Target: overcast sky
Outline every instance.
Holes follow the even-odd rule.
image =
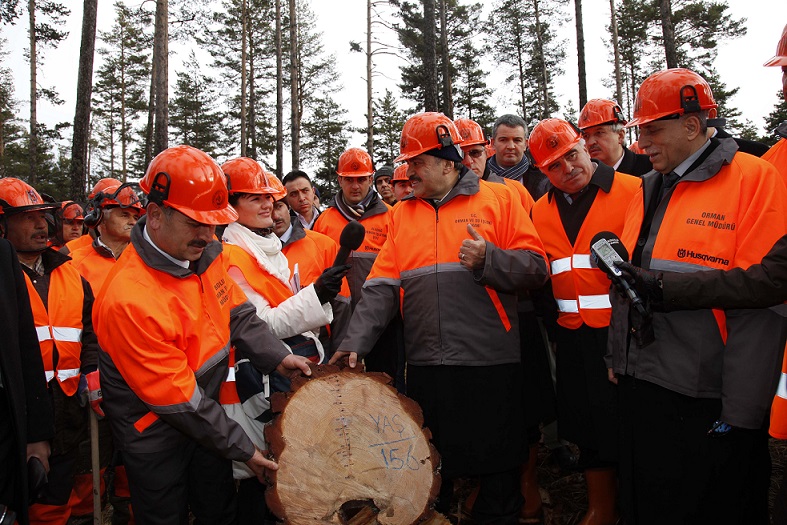
[[[781,72],[779,68],[766,68],[761,65],[773,55],[787,17],[787,0],[727,0],[732,14],[735,18],[746,17],[748,32],[745,37],[724,44],[720,47],[717,64],[722,80],[730,87],[739,86],[741,90],[732,101],[762,132],[764,117],[771,112],[777,100],[776,93],[781,86]],[[325,49],[336,54],[338,72],[344,88],[337,96],[338,102],[347,108],[353,127],[365,126],[365,55],[349,52],[349,41],[365,42],[366,20],[366,0],[312,0],[311,5],[317,19],[317,30],[324,34]],[[81,24],[82,2],[77,0],[65,1],[72,11],[68,23],[69,37],[57,50],[45,50],[44,65],[39,72],[39,85],[55,86],[66,104],[56,108],[45,102],[39,102],[38,119],[50,125],[60,121],[73,122]],[[611,75],[610,51],[605,47],[604,39],[609,39],[605,28],[609,22],[609,0],[583,0],[583,13],[586,47],[589,98],[607,97],[613,95],[601,82]],[[10,56],[22,118],[28,115],[29,72],[22,53],[27,44],[27,20],[24,16],[15,26],[0,28],[0,34],[7,39]],[[562,107],[571,99],[576,109],[578,105],[576,46],[573,18],[573,2],[569,2],[565,13],[572,19],[561,28],[561,36],[566,39],[567,58],[564,66],[565,74],[554,82]],[[501,75],[497,70],[493,54],[483,64],[496,88],[491,104],[501,113],[517,111],[510,94],[514,89],[500,84]],[[381,74],[374,77],[375,95],[381,95],[386,87],[397,93],[399,59],[381,56],[377,60],[377,71]],[[107,31],[113,25],[114,11],[111,0],[100,0],[98,29]],[[170,83],[172,86],[188,52],[183,47],[172,46],[176,54],[170,58]],[[350,145],[362,146],[366,138],[355,133]],[[488,12],[492,3],[488,1],[484,3],[484,13]],[[125,0],[130,5],[138,5],[139,0]],[[395,39],[391,34],[380,38]],[[412,106],[409,101],[401,106]],[[95,69],[100,59],[97,55]]]

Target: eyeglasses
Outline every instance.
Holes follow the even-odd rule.
[[[466,150],[465,153],[471,157],[474,158],[479,158],[482,154],[486,153],[484,149],[478,149],[476,150]]]

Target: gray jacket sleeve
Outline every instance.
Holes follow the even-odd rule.
[[[247,301],[233,308],[230,313],[230,341],[235,348],[237,354],[247,358],[257,369],[266,374],[272,372],[289,353],[284,344],[274,335],[265,322],[256,315],[256,308]]]
[[[474,272],[474,280],[481,285],[489,286],[499,292],[512,294],[542,287],[549,277],[546,263],[540,254],[527,250],[503,250],[487,240],[485,261],[483,269]]]
[[[362,297],[355,309],[348,325],[346,335],[342,341],[338,350],[348,352],[356,352],[360,357],[369,353],[399,308],[399,287],[389,284],[368,282],[362,289]]]

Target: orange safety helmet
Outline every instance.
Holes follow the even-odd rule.
[[[61,204],[61,215],[63,220],[84,220],[85,214],[82,206],[78,203],[74,201],[63,201]]]
[[[785,25],[782,35],[779,42],[777,46],[776,55],[766,62],[764,66],[768,67],[773,66],[787,66],[787,25]]]
[[[421,154],[434,149],[441,150],[454,147],[454,152],[446,151],[446,158],[450,157],[453,160],[461,161],[463,155],[461,149],[462,138],[455,124],[444,114],[435,112],[424,112],[411,116],[403,126],[400,143],[400,154],[393,162],[399,162],[408,160]]]
[[[370,155],[362,149],[353,147],[348,149],[340,156],[336,172],[339,176],[350,177],[365,177],[370,176],[375,172]]]
[[[581,140],[578,130],[568,122],[562,119],[550,118],[538,122],[532,131],[528,140],[528,146],[538,168],[544,168],[564,155]]]
[[[19,179],[9,177],[0,179],[0,214],[11,215],[11,214],[34,211],[47,211],[60,209],[60,203],[45,202],[37,191],[31,186],[25,182]]]
[[[398,181],[409,181],[409,177],[407,175],[407,168],[408,168],[407,164],[402,164],[395,168],[393,176],[391,180],[392,184]]]
[[[461,145],[463,148],[475,145],[485,145],[489,143],[489,141],[485,136],[482,128],[478,123],[470,119],[455,119],[454,123],[462,139]]]
[[[117,206],[125,208],[132,207],[141,210],[143,209],[140,197],[133,188],[139,186],[135,183],[122,183],[118,180],[113,178],[103,178],[96,183],[88,198],[92,205],[96,207],[105,208],[113,206]]]
[[[710,86],[700,75],[688,69],[680,68],[671,68],[654,73],[643,82],[638,91],[635,99],[634,118],[625,127],[638,126],[656,120],[674,115],[679,115],[717,108]]]
[[[626,121],[624,118],[622,109],[616,101],[605,99],[592,99],[586,103],[581,112],[578,119],[578,126],[581,131],[591,127],[606,124],[620,123],[625,125]]]
[[[286,191],[281,184],[277,177],[271,173],[264,170],[258,162],[253,159],[246,157],[240,157],[229,160],[220,166],[227,179],[228,190],[230,195],[238,193],[249,194],[268,194],[273,196],[274,200],[278,200],[286,196]],[[278,181],[279,185],[275,186],[274,181]]]
[[[225,176],[216,162],[208,155],[202,151],[187,145],[181,145],[165,149],[153,159],[140,183],[140,187],[148,196],[149,202],[172,207],[195,221],[205,224],[217,225],[235,222],[238,217],[237,213],[228,202],[228,190]]]

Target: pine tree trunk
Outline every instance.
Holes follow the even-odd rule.
[[[442,73],[443,103],[443,113],[451,119],[453,119],[453,110],[452,87],[451,66],[447,35],[448,31],[446,12],[446,0],[439,0],[440,4],[440,16],[441,20],[440,24],[441,32],[441,51]]]
[[[538,88],[540,92],[541,106],[539,118],[541,119],[549,117],[548,98],[548,76],[546,66],[544,47],[540,18],[539,1],[535,0],[533,2],[536,27],[536,32],[538,49],[538,53],[541,58],[541,77],[538,82]]]
[[[291,149],[292,169],[297,170],[300,166],[300,137],[299,86],[298,44],[297,29],[297,4],[296,0],[289,0],[290,20],[290,61],[291,117]]]
[[[424,44],[425,48],[424,59],[425,84],[424,89],[424,111],[438,111],[437,78],[435,20],[435,0],[423,0],[424,16]]]
[[[587,83],[586,74],[585,53],[584,32],[582,12],[582,0],[574,0],[575,6],[576,23],[577,45],[578,70],[579,103],[580,109],[584,107],[587,102]]]
[[[248,124],[247,122],[250,147],[248,148],[247,155],[251,158],[257,160],[258,156],[256,117],[256,111],[257,103],[255,87],[255,59],[253,35],[253,31],[249,31],[249,78],[248,83],[249,99]]]
[[[155,87],[155,109],[154,154],[158,154],[168,147],[168,0],[157,0],[155,18],[154,53],[153,59],[156,64],[154,71],[156,72]]]
[[[515,37],[517,45],[517,62],[519,73],[519,82],[521,105],[522,117],[526,124],[525,132],[525,136],[529,135],[527,127],[529,120],[526,102],[526,91],[524,67],[524,52],[521,40],[521,35],[516,35]]]
[[[372,75],[373,63],[372,56],[372,0],[367,0],[367,47],[366,51],[367,59],[367,133],[366,148],[373,161],[375,157],[374,152],[374,115],[373,98]]]
[[[83,5],[82,36],[81,42],[77,86],[76,107],[75,111],[70,173],[71,179],[70,197],[78,201],[84,201],[87,176],[87,160],[90,124],[90,115],[92,88],[93,64],[95,45],[98,0],[84,0]]]
[[[618,36],[617,15],[615,5],[615,0],[610,0],[611,24],[612,38],[614,58],[615,82],[616,88],[616,101],[622,106],[623,102],[622,85],[622,77]]]
[[[676,43],[673,24],[671,18],[671,0],[659,0],[659,7],[661,18],[662,31],[663,35],[667,68],[673,68],[678,67]]]
[[[144,166],[148,166],[152,160],[153,154],[153,139],[155,123],[155,104],[156,98],[155,85],[157,73],[157,69],[156,60],[152,60],[151,64],[150,83],[148,109],[147,124],[145,130],[144,157]]]
[[[37,182],[37,148],[38,144],[37,121],[37,69],[36,38],[35,20],[36,0],[28,0],[29,20],[30,82],[30,127],[28,153],[29,155],[29,182],[31,186],[35,187]]]
[[[247,0],[241,0],[241,28],[242,32],[241,45],[241,82],[240,105],[240,156],[247,157],[247,84],[247,53],[248,17]]]
[[[281,0],[275,0],[276,22],[275,20],[276,74],[276,173],[278,177],[283,178],[283,151],[284,147],[283,126],[283,61],[281,11]]]

